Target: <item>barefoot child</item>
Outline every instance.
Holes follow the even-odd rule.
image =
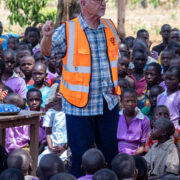
[[[136,108],[137,106],[137,94],[135,90],[131,89],[125,89],[122,93],[122,94],[121,98],[124,109],[120,111],[120,115],[119,119],[117,132],[118,146],[119,153],[126,153],[130,155],[137,155],[143,153],[144,146],[148,132],[150,132],[150,123],[149,118],[142,114],[140,110]]]

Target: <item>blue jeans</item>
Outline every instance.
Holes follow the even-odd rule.
[[[81,170],[81,158],[84,152],[88,150],[90,147],[91,149],[95,142],[97,144],[96,145],[103,153],[106,159],[109,168],[111,166],[111,162],[113,158],[118,152],[118,146],[116,134],[117,134],[117,127],[119,116],[119,105],[116,105],[113,110],[109,111],[108,107],[107,109],[107,104],[108,103],[104,102],[104,113],[103,115],[91,116],[80,116],[66,115],[67,131],[68,141],[70,148],[72,152],[72,174],[77,177],[79,177],[83,175],[82,171]]]

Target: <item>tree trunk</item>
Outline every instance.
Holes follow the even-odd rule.
[[[80,12],[80,7],[78,3],[78,0],[58,0],[57,12],[56,23],[56,27],[60,26],[61,24],[62,23],[71,19],[75,18]]]
[[[118,0],[118,30],[121,38],[124,38],[125,36],[125,0]]]

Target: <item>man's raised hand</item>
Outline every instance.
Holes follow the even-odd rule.
[[[49,37],[53,37],[52,36],[54,32],[54,23],[51,21],[46,21],[46,22],[43,26],[42,30],[43,34],[43,36]]]

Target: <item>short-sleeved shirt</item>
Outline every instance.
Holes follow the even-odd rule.
[[[25,99],[26,97],[26,85],[25,81],[14,72],[12,76],[10,77],[9,78],[7,81],[3,81],[4,84],[12,89],[14,93],[15,93],[21,96],[21,97]]]
[[[62,111],[60,111],[60,112],[53,109],[49,109],[44,117],[43,123],[43,127],[52,127],[52,135],[51,133],[50,137],[52,141],[53,146],[59,146],[67,143],[67,137],[66,126],[66,122],[65,113]]]
[[[103,104],[104,98],[107,103],[110,111],[117,105],[119,101],[119,97],[114,94],[109,63],[107,52],[107,48],[106,39],[105,35],[104,28],[107,28],[105,24],[101,21],[97,29],[95,30],[88,26],[88,25],[82,17],[81,15],[78,16],[81,27],[85,32],[90,46],[91,52],[91,77],[89,93],[88,103],[85,107],[81,108],[76,107],[69,103],[62,97],[62,102],[63,110],[66,114],[82,116],[86,116],[103,115]],[[52,48],[51,55],[56,57],[63,58],[66,52],[67,47],[66,42],[66,38],[65,25],[60,26],[62,27],[57,28],[53,36],[52,41]]]
[[[50,91],[50,87],[46,86],[40,89],[40,90],[42,94],[42,101],[43,101],[41,105],[44,109],[46,102],[46,101],[48,97]],[[31,90],[29,89],[34,88],[34,85],[31,85],[27,87],[27,90]]]
[[[179,174],[180,166],[179,157],[177,148],[174,143],[172,138],[161,144],[155,143],[152,147],[150,151],[145,155],[145,159],[150,166],[149,175],[151,176],[155,176],[162,175],[167,172],[168,173],[176,174],[177,175]]]
[[[132,119],[130,124],[128,128],[127,125],[125,117],[123,113],[123,109],[120,113],[117,132],[118,146],[119,153],[126,153],[130,155],[133,155],[140,146],[141,144],[146,142],[146,140],[148,132],[150,132],[150,121],[147,116],[143,115],[139,109],[136,109],[137,113],[137,115]]]
[[[167,92],[168,91],[165,91],[158,96],[157,99],[157,106],[159,105],[163,105],[167,106],[167,107],[169,110],[170,114],[170,118],[176,128],[179,128],[178,122],[180,118],[180,92],[179,90],[173,93],[168,95]]]

